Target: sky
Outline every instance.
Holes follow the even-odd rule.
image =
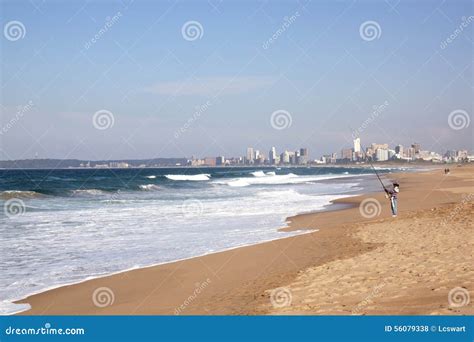
[[[374,142],[407,145],[418,141],[424,149],[443,152],[449,149],[474,149],[473,120],[474,1],[305,1],[130,1],[29,1],[0,1],[1,45],[1,81],[0,160],[36,158],[127,159],[170,157],[240,156],[251,146],[266,153],[273,145],[279,150],[307,147],[312,158],[352,146],[353,136],[359,136],[364,147]]]

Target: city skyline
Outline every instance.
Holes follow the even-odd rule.
[[[1,83],[0,160],[39,158],[115,159],[211,155],[240,155],[242,146],[274,146],[279,150],[289,147],[308,146],[313,157],[351,145],[355,134],[362,136],[364,141],[386,141],[393,145],[419,141],[430,150],[473,148],[471,119],[473,111],[472,26],[472,2],[402,2],[395,4],[351,1],[328,4],[310,1],[267,3],[193,3],[101,2],[37,3],[17,1],[1,3],[3,34],[1,38],[2,72]]]
[[[287,148],[280,150],[273,146],[267,152],[253,147],[247,147],[245,155],[229,156],[191,156],[164,158],[138,159],[83,160],[73,159],[66,160],[48,159],[36,159],[0,161],[0,167],[12,168],[46,168],[51,167],[50,161],[54,161],[53,168],[123,168],[136,167],[141,168],[154,167],[179,166],[183,167],[194,166],[279,166],[314,166],[330,164],[363,164],[373,162],[402,162],[407,163],[420,162],[429,162],[434,164],[460,162],[474,162],[474,152],[467,149],[436,151],[426,149],[420,142],[415,142],[406,146],[399,144],[391,146],[387,143],[372,143],[364,148],[359,137],[353,139],[353,148],[344,147],[340,150],[322,154],[317,158],[312,158],[307,147],[292,149]]]

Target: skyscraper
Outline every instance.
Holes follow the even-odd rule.
[[[359,136],[358,138],[357,138],[353,140],[354,146],[354,151],[356,154],[361,152],[361,144]]]
[[[410,146],[413,148],[414,148],[415,153],[419,153],[421,149],[421,145],[418,143],[414,143]]]
[[[216,166],[221,166],[225,164],[225,160],[224,156],[219,156],[217,157],[216,158]]]
[[[248,147],[247,150],[246,161],[248,164],[252,164],[254,163],[254,159],[255,155],[254,156],[254,151],[253,147]]]
[[[342,149],[341,154],[341,159],[346,160],[352,160],[352,149],[348,148],[350,149]]]
[[[283,164],[289,164],[290,162],[290,155],[288,151],[286,149],[282,154],[281,152],[280,158],[280,162]]]
[[[276,163],[276,148],[274,147],[273,146],[269,152],[269,163],[273,165]]]
[[[377,161],[386,161],[390,158],[389,157],[388,149],[384,149],[380,148],[376,150],[376,157]]]
[[[306,148],[300,148],[299,164],[307,164],[309,158],[308,155],[308,149]]]

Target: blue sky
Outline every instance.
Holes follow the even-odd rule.
[[[362,145],[381,142],[408,144],[418,140],[425,148],[439,151],[461,148],[473,149],[473,123],[454,130],[447,119],[453,111],[462,112],[463,118],[472,121],[473,105],[473,1],[467,1],[179,1],[5,1],[1,1],[1,23],[4,30],[1,42],[2,69],[0,159],[30,158],[35,157],[100,159],[190,156],[243,155],[248,145],[266,151],[272,146],[291,149],[307,146],[313,158],[351,145],[351,129],[361,129]],[[291,126],[275,130],[271,121],[272,112],[285,110],[291,118]],[[113,125],[99,130],[94,123],[94,114],[105,110],[113,117]],[[22,39],[12,38],[6,30],[11,21],[21,22]],[[189,21],[197,22],[198,37],[183,35],[183,25]],[[366,36],[360,29],[365,22],[375,22],[376,37]],[[374,106],[385,104],[385,109],[374,116]],[[31,105],[20,113],[18,106]],[[463,31],[455,34],[464,21]],[[451,35],[454,39],[442,46]]]

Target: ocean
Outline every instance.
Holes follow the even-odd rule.
[[[355,195],[375,186],[373,173],[365,168],[326,167],[270,168],[227,167],[221,168],[97,169],[34,170],[0,170],[0,257],[0,314],[10,314],[28,309],[28,305],[15,305],[12,301],[52,288],[130,269],[165,263],[233,248],[305,233],[308,231],[282,232],[277,229],[285,226],[286,218],[295,214],[323,210],[336,198]]]

